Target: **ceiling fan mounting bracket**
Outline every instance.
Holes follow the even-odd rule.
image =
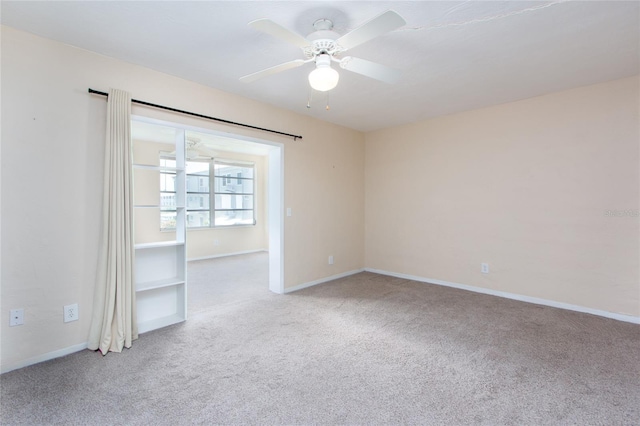
[[[331,31],[333,28],[333,22],[330,20],[326,19],[322,19],[315,20],[313,24],[313,28],[317,31]]]
[[[313,24],[314,32],[310,33],[306,38],[311,44],[302,48],[304,53],[307,58],[315,58],[319,55],[324,54],[328,54],[331,56],[338,54],[344,50],[335,42],[341,35],[333,31],[333,21],[326,19],[318,19]]]

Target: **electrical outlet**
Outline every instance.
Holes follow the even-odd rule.
[[[20,308],[21,309],[14,309],[10,310],[10,326],[14,326],[23,325],[24,323],[24,309]]]
[[[488,274],[489,272],[489,265],[486,263],[481,263],[481,272],[485,274]]]
[[[330,255],[328,258],[328,263],[329,265],[333,265],[334,263],[334,259],[333,255]]]
[[[216,239],[214,239],[213,244],[214,242],[214,246],[219,246],[220,244],[220,240]]]
[[[70,305],[64,306],[64,323],[78,320],[79,318],[78,303]]]

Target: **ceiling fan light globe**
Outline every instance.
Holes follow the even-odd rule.
[[[335,70],[329,66],[319,66],[311,72],[308,77],[310,86],[315,90],[320,91],[327,91],[332,89],[336,87],[338,83],[339,77],[339,73]]]

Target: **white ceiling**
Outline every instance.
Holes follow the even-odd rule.
[[[636,1],[360,1],[356,2],[336,1],[227,1],[183,2],[164,1],[18,2],[3,0],[1,4],[0,23],[6,25],[253,99],[362,131],[369,131],[452,113],[526,98],[565,89],[634,75],[640,73],[640,2]],[[312,23],[319,18],[331,19],[341,35],[389,9],[397,11],[408,22],[405,27],[352,49],[350,55],[388,65],[403,71],[403,78],[397,85],[389,85],[339,69],[341,77],[337,88],[329,92],[330,111],[325,110],[326,95],[315,92],[309,109],[306,104],[310,92],[307,80],[312,64],[277,74],[249,84],[239,82],[239,77],[278,64],[303,57],[300,49],[249,27],[246,23],[259,18],[268,18],[304,36],[313,31]]]

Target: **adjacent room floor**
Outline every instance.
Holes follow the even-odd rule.
[[[640,424],[640,326],[608,319],[369,273],[363,273],[286,295],[276,295],[267,290],[267,253],[189,263],[190,319],[184,323],[142,335],[130,350],[104,357],[88,350],[0,376],[2,424],[150,424],[459,424],[516,425],[587,424],[627,425]]]

